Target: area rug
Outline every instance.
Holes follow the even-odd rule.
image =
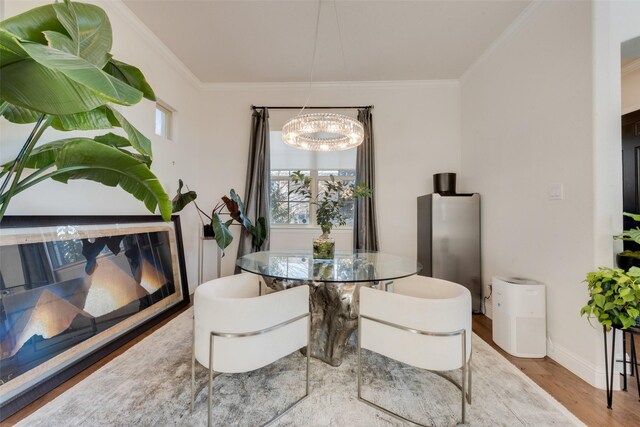
[[[204,426],[207,422],[207,372],[201,365],[196,371],[199,390],[193,414],[189,411],[190,390],[192,310],[189,309],[64,393],[19,423],[21,427],[54,426]],[[474,426],[551,426],[583,425],[578,419],[481,339],[473,335],[473,399],[467,413],[467,424]],[[460,392],[452,384],[436,375],[415,369],[367,351],[364,355],[365,377],[362,390],[365,396],[419,422],[436,426],[450,426],[460,422]],[[265,422],[304,393],[305,357],[297,352],[267,367],[246,374],[222,375],[214,380],[214,424],[218,426],[256,426]],[[273,424],[280,426],[342,426],[349,427],[400,426],[405,424],[362,403],[356,398],[356,346],[351,342],[342,365],[336,368],[314,359],[311,364],[311,396]]]

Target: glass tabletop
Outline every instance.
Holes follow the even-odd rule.
[[[357,282],[386,281],[413,275],[422,270],[422,265],[412,259],[382,252],[346,252],[336,251],[335,258],[328,260],[314,259],[311,251],[263,251],[246,255],[238,259],[236,263],[241,270],[265,276],[279,279],[327,282]]]

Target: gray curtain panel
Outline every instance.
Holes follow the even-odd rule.
[[[239,242],[238,257],[260,250],[269,250],[270,233],[269,220],[269,196],[270,174],[270,146],[268,114],[268,108],[253,109],[251,121],[250,145],[247,169],[244,199],[247,217],[253,222],[259,217],[264,217],[266,221],[267,236],[261,248],[254,247],[252,243],[252,236],[247,233],[242,233]]]
[[[358,109],[358,120],[363,124],[364,130],[364,142],[357,148],[356,171],[356,185],[363,183],[374,190],[372,198],[363,198],[356,200],[354,208],[354,239],[353,243],[354,250],[379,251],[377,224],[375,202],[375,166],[374,141],[371,108]]]

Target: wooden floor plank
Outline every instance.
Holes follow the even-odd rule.
[[[629,392],[618,391],[614,393],[612,410],[607,409],[605,391],[594,388],[549,357],[541,359],[527,359],[514,357],[505,352],[492,341],[492,320],[483,315],[473,315],[473,330],[479,336],[574,414],[586,424],[590,426],[618,426],[623,427],[640,426],[640,403],[634,377],[629,380]],[[640,344],[640,340],[636,339],[636,349]]]

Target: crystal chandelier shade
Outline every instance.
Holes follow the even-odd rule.
[[[297,148],[312,151],[339,151],[354,148],[364,141],[364,129],[360,122],[350,117],[341,114],[329,113],[311,113],[297,116],[287,122],[282,128],[282,139],[288,145]]]

